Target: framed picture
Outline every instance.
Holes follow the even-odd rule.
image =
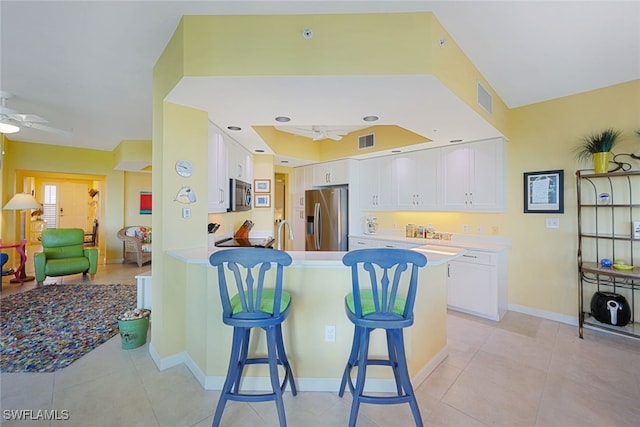
[[[563,170],[551,170],[553,171],[527,172],[524,173],[524,213],[564,213]]]
[[[270,193],[270,179],[261,179],[259,180],[254,180],[254,193]]]
[[[271,206],[270,199],[270,195],[268,194],[256,194],[255,197],[254,207],[259,208],[267,208]]]

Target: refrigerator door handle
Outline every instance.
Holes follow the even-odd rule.
[[[316,203],[314,206],[314,242],[316,250],[320,250],[320,203]]]

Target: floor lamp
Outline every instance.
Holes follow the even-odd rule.
[[[24,240],[26,235],[26,210],[41,208],[41,206],[31,194],[25,193],[16,193],[3,208],[5,210],[12,210],[20,212],[21,232],[20,241]],[[21,281],[32,281],[36,278],[32,276],[26,276],[25,269],[26,271],[26,264],[22,270],[20,275]]]

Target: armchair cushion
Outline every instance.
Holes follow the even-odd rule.
[[[98,256],[98,249],[93,247],[89,248],[84,248],[84,230],[77,228],[72,229],[47,229],[42,232],[41,240],[43,251],[34,254],[34,262],[36,279],[39,284],[43,282],[47,276],[53,277],[80,273],[93,275],[97,272]]]

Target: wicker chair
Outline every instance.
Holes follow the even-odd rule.
[[[151,246],[151,227],[141,226],[129,226],[118,230],[117,237],[123,241],[123,263],[132,262],[136,262],[140,268],[145,263],[151,262],[152,257]]]

